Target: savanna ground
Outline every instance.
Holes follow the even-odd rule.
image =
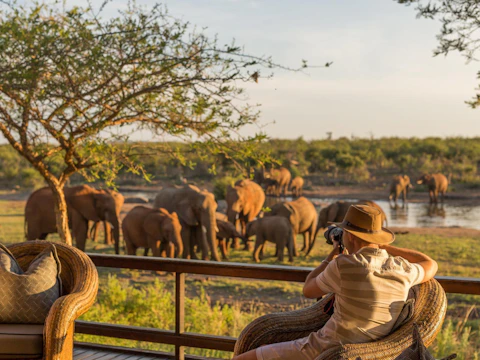
[[[284,311],[306,306],[312,302],[301,295],[302,284],[277,281],[254,281],[228,278],[187,275],[186,331],[218,335],[238,336],[243,327],[258,316],[275,311]],[[100,268],[100,289],[96,304],[81,318],[86,320],[151,327],[173,330],[175,320],[174,299],[174,278],[171,274]],[[465,277],[480,277],[480,230],[459,228],[392,228],[397,234],[396,245],[421,250],[437,260],[439,267],[438,275]],[[448,294],[449,303],[447,317],[442,331],[430,349],[438,358],[457,351],[460,359],[477,359],[480,353],[480,319],[479,296]],[[3,193],[0,197],[0,242],[7,244],[24,241],[24,228],[23,217],[26,195]],[[319,234],[311,256],[307,258],[302,254],[291,264],[285,261],[284,265],[315,267],[331,250]],[[168,351],[174,351],[171,346],[81,335],[76,335],[77,340]],[[231,250],[229,256],[231,262],[253,263],[251,254],[243,250]],[[229,358],[232,354],[208,350],[187,349],[187,353],[213,357]],[[113,253],[113,247],[88,241],[87,252]],[[273,246],[267,245],[264,264],[277,264]],[[356,192],[335,188],[337,197],[354,198]],[[126,204],[122,212],[124,216],[134,204]],[[297,247],[303,243],[303,237],[297,238]],[[355,190],[365,196],[365,191]],[[50,240],[59,239],[51,235]],[[322,191],[325,197],[331,195]]]

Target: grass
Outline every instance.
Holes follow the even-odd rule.
[[[186,285],[186,307],[187,331],[218,335],[237,336],[243,327],[255,318],[265,313],[290,310],[307,306],[312,302],[304,299],[301,293],[302,284],[277,281],[254,281],[231,278],[188,275]],[[174,280],[171,275],[118,269],[99,269],[100,279],[100,291],[96,304],[81,318],[86,320],[143,326],[164,329],[173,329],[174,319]],[[419,250],[428,254],[439,263],[438,275],[467,277],[480,277],[480,236],[445,236],[441,234],[422,235],[412,233],[398,235],[395,245]],[[436,341],[430,349],[438,359],[456,351],[460,359],[477,359],[480,351],[480,315],[477,306],[480,297],[460,294],[448,294],[449,303],[446,322]],[[0,243],[9,244],[24,241],[24,201],[0,201]],[[90,336],[77,334],[76,340],[87,341],[157,350],[172,351],[173,347],[164,345]],[[311,256],[306,257],[302,254],[291,264],[285,261],[284,265],[312,267],[317,265],[331,250],[320,235]],[[251,253],[241,250],[230,250],[229,261],[253,263]],[[211,357],[229,358],[230,354],[211,350],[187,349],[187,353]],[[86,251],[102,253],[114,253],[113,247],[102,244],[93,244],[89,240]],[[277,264],[272,244],[267,243],[263,264]],[[303,246],[303,237],[298,236],[297,247]],[[49,240],[57,240],[58,236],[50,236]]]

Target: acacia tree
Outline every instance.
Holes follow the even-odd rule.
[[[252,145],[263,137],[238,138],[235,134],[242,126],[256,122],[258,117],[257,109],[240,100],[244,91],[237,85],[249,81],[258,81],[260,70],[280,67],[266,57],[256,57],[244,54],[242,49],[234,44],[223,46],[185,23],[174,18],[161,6],[145,9],[130,4],[128,9],[109,19],[101,19],[101,11],[95,13],[91,7],[73,7],[67,10],[60,6],[38,3],[32,6],[20,6],[4,3],[0,11],[0,130],[11,146],[34,166],[42,176],[54,194],[57,229],[61,239],[71,245],[71,237],[68,226],[67,207],[63,191],[64,185],[72,174],[79,172],[88,177],[102,175],[111,181],[120,167],[128,167],[131,171],[142,172],[141,165],[134,161],[135,150],[126,143],[118,147],[119,142],[128,139],[128,134],[135,129],[151,130],[152,135],[172,135],[191,142],[194,148],[222,152],[229,158],[248,159],[259,157]]]
[[[438,47],[434,50],[434,56],[443,55],[447,55],[451,52],[457,52],[464,56],[469,61],[474,61],[478,60],[477,53],[480,49],[480,2],[477,0],[395,0],[399,3],[408,5],[415,4],[417,12],[417,16],[432,19],[438,19],[441,23],[440,33],[437,36],[439,43]],[[471,106],[475,108],[480,105],[480,94],[477,94],[472,100],[467,102]],[[480,79],[480,72],[478,72],[476,77]]]

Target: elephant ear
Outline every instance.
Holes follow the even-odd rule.
[[[244,214],[248,214],[252,212],[253,210],[253,206],[252,201],[253,203],[254,199],[248,196],[248,192],[244,191],[242,195],[239,200],[241,200]]]
[[[177,206],[177,211],[176,211],[180,219],[182,219],[187,225],[192,226],[197,226],[199,223],[197,219],[193,210],[193,206],[186,200],[182,200]]]
[[[328,218],[327,218],[329,207],[325,207],[321,209],[318,216],[318,227],[326,227],[327,225]]]
[[[148,215],[145,219],[143,225],[144,231],[149,235],[155,238],[155,240],[162,240],[161,236],[162,234],[162,230],[165,230],[168,226],[168,217],[158,212],[156,212]]]
[[[246,228],[246,238],[248,238],[254,235],[255,235],[256,231],[257,223],[258,225],[258,220],[254,220],[254,221],[247,223]]]
[[[292,225],[295,232],[297,233],[299,232],[299,228],[300,218],[298,213],[296,209],[289,204],[287,203],[285,204],[284,204],[286,209],[289,211],[289,220]]]
[[[228,224],[231,224],[218,219],[216,222],[217,232],[217,234],[222,238],[227,237],[228,231]]]

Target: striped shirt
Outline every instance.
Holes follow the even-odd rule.
[[[342,344],[367,342],[376,340],[389,334],[407,298],[410,287],[420,283],[424,277],[424,270],[420,265],[411,263],[401,257],[392,257],[385,250],[371,247],[364,247],[356,253],[348,255],[341,255],[329,263],[323,272],[317,276],[316,281],[321,290],[335,293],[334,313],[322,329],[308,337],[310,345],[319,350]]]

